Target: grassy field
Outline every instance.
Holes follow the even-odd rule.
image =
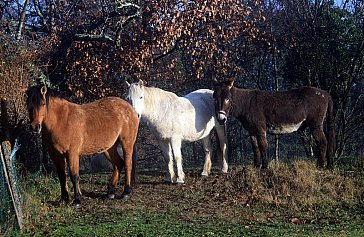
[[[199,170],[186,171],[186,184],[181,186],[164,184],[164,172],[141,172],[138,185],[134,190],[132,198],[125,202],[120,199],[121,189],[115,200],[106,199],[106,187],[110,174],[81,174],[81,188],[84,198],[83,208],[76,210],[71,205],[65,206],[58,203],[60,194],[58,180],[52,177],[35,176],[24,183],[24,195],[25,229],[17,236],[183,236],[364,236],[364,187],[363,166],[356,171],[349,169],[331,172],[316,169],[314,163],[299,161],[290,164],[272,163],[269,170],[262,172],[250,166],[240,166],[235,168],[227,175],[218,174],[216,170],[210,177],[202,179],[199,175]]]

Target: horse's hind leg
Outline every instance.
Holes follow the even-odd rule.
[[[114,146],[107,151],[104,152],[105,157],[112,163],[113,167],[113,173],[110,179],[110,181],[108,185],[108,198],[113,199],[115,196],[116,189],[118,181],[119,181],[120,173],[122,169],[123,165],[123,161],[122,160],[119,156],[117,150],[117,144],[114,145]]]
[[[172,150],[170,144],[170,142],[166,140],[160,140],[159,143],[165,159],[165,161],[167,164],[167,168],[168,170],[166,174],[165,181],[167,183],[173,183],[175,180],[175,174],[173,166],[173,155]]]
[[[173,139],[171,142],[171,146],[174,158],[176,160],[177,172],[178,175],[177,180],[176,182],[179,184],[184,184],[185,174],[183,170],[182,163],[181,142],[182,143],[180,139]]]
[[[81,206],[81,194],[79,182],[79,154],[74,152],[70,152],[68,159],[69,166],[70,172],[70,177],[73,185],[74,191],[74,201],[73,203],[75,208],[80,208]]]
[[[226,173],[228,172],[227,153],[227,139],[224,126],[219,126],[215,127],[216,129],[220,149],[219,150],[219,154],[222,164],[222,173]]]
[[[318,125],[311,125],[310,128],[315,141],[315,154],[317,158],[317,167],[322,168],[324,167],[324,163],[326,154],[327,146],[327,140],[324,133],[323,128],[322,126]]]
[[[205,159],[203,171],[201,174],[203,176],[208,176],[210,174],[211,168],[211,162],[212,146],[210,138],[210,136],[206,136],[206,137],[202,139],[203,143],[204,152],[205,154]]]

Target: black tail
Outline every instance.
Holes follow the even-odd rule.
[[[136,187],[137,183],[137,149],[136,144],[135,142],[133,147],[132,164],[132,186],[135,187]]]
[[[330,169],[334,167],[334,159],[336,147],[336,140],[335,127],[335,123],[333,107],[333,102],[331,97],[330,96],[327,112],[327,133],[326,135],[328,143],[326,155],[327,161],[327,168],[331,168]]]

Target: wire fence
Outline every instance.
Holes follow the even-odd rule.
[[[10,152],[10,145],[3,142],[0,146],[0,156],[1,160],[0,164],[0,190],[1,196],[0,219],[0,235],[5,234],[14,233],[18,230],[22,228],[23,219],[18,181],[13,157],[14,157],[16,150],[15,148],[11,154]]]

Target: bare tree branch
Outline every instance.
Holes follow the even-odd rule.
[[[36,9],[37,14],[41,20],[43,28],[44,27],[48,26],[47,25],[46,21],[42,12],[40,9],[38,0],[33,0],[35,11]]]
[[[16,36],[16,40],[20,40],[22,33],[22,31],[24,27],[24,25],[26,14],[27,9],[29,4],[29,0],[26,0],[24,4],[23,9],[21,13],[20,18],[18,24]]]
[[[74,40],[87,41],[94,41],[105,42],[111,44],[111,45],[114,44],[114,40],[110,37],[105,35],[96,35],[80,34],[76,34],[74,38]]]
[[[154,63],[155,62],[165,57],[170,54],[172,54],[177,48],[178,50],[179,41],[180,43],[181,39],[178,39],[175,43],[172,49],[167,52],[163,54],[156,56],[158,57],[153,58]]]

